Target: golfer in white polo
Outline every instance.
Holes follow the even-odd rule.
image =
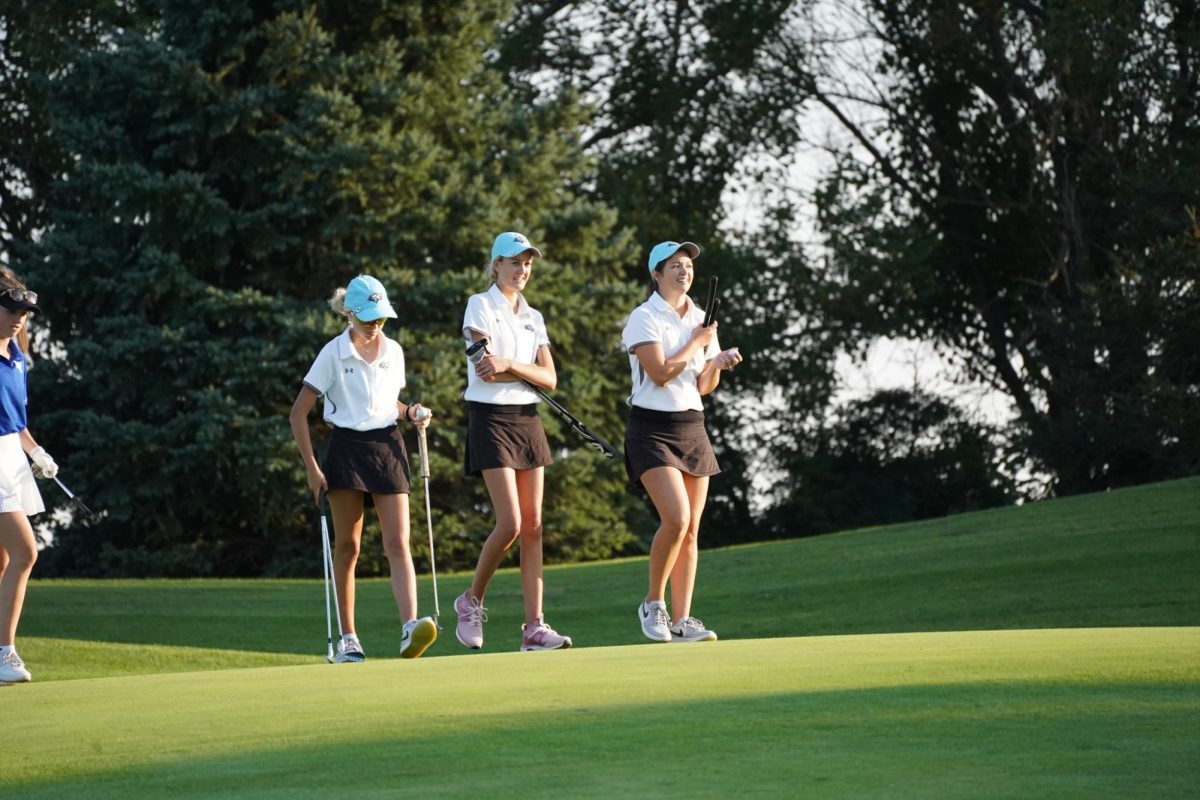
[[[409,545],[410,464],[398,424],[400,418],[424,429],[432,415],[419,415],[420,405],[401,402],[398,397],[406,385],[404,355],[400,344],[381,332],[386,321],[397,317],[381,282],[370,276],[357,276],[343,289],[336,290],[329,304],[347,322],[346,329],[323,347],[310,368],[291,411],[290,424],[308,474],[308,485],[318,503],[323,491],[329,502],[335,535],[334,572],[343,635],[337,646],[336,662],[362,662],[366,655],[355,630],[355,566],[360,550],[365,506],[374,505],[380,523],[383,545],[390,569],[392,590],[403,625],[400,649],[401,658],[417,658],[437,637],[437,627],[430,617],[417,618],[416,577]],[[324,464],[317,464],[307,419],[318,397],[324,397],[324,419],[333,429]]]

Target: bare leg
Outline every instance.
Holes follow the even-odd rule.
[[[22,512],[0,513],[0,564],[3,568],[0,578],[0,645],[11,645],[15,643],[16,632],[24,600],[28,580],[37,556],[36,541],[27,516]]]
[[[494,528],[483,545],[469,593],[482,603],[489,582],[521,530],[520,506],[517,485],[516,471],[510,468],[493,468],[482,472],[494,509],[496,520]]]
[[[383,548],[389,563],[391,586],[401,621],[406,622],[416,618],[417,604],[416,576],[411,555],[410,544],[409,496],[405,494],[374,494],[373,498],[381,527]]]
[[[542,520],[541,515],[544,481],[544,467],[538,467],[531,470],[517,471],[516,476],[520,513],[520,566],[526,624],[531,624],[543,617],[543,571]]]
[[[340,603],[339,612],[343,633],[354,633],[355,587],[354,572],[361,545],[364,510],[364,494],[356,490],[339,489],[328,491],[326,495],[330,506],[335,536],[334,555],[334,578]]]
[[[709,481],[709,477],[697,477],[684,474],[683,479],[690,507],[689,523],[683,540],[680,546],[677,559],[670,573],[673,621],[676,622],[691,615],[691,606],[698,561],[698,532],[703,511],[705,506]]]
[[[660,517],[660,525],[656,532],[652,543],[649,561],[649,581],[647,601],[664,600],[668,577],[674,568],[684,536],[690,525],[690,506],[682,472],[674,467],[656,467],[643,473],[641,479]]]

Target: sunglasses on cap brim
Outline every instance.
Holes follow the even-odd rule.
[[[21,288],[9,288],[4,290],[1,294],[14,300],[20,302],[25,301],[36,304],[38,301],[38,294],[33,291]]]
[[[0,291],[0,304],[11,310],[28,309],[38,310],[36,306],[38,299],[38,293],[24,288],[13,287]]]

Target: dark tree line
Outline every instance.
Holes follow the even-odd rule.
[[[284,418],[310,359],[338,325],[321,300],[358,271],[376,274],[395,292],[412,396],[435,409],[433,504],[440,564],[467,566],[490,525],[481,484],[461,479],[463,362],[458,329],[466,296],[485,287],[482,266],[496,231],[522,229],[544,250],[528,294],[550,323],[566,405],[610,440],[622,437],[628,362],[618,346],[622,319],[646,293],[645,252],[657,240],[686,237],[703,245],[697,280],[721,276],[723,340],[751,355],[706,407],[725,474],[714,482],[703,538],[710,545],[929,516],[1012,501],[1014,462],[1033,462],[1062,494],[1194,473],[1200,464],[1197,177],[1197,14],[1187,3],[885,2],[580,2],[354,3],[7,0],[0,15],[0,239],[7,261],[46,297],[46,320],[37,320],[32,426],[103,519],[60,526],[42,565],[61,574],[310,574],[313,512]],[[642,498],[626,490],[620,465],[601,460],[546,415],[558,463],[547,473],[546,552],[566,560],[639,552],[655,526]],[[883,335],[932,340],[972,378],[1004,390],[1020,413],[1016,428],[1000,432],[925,392],[887,392],[832,411],[835,357]],[[820,242],[805,241],[801,202],[785,186],[798,154],[818,143],[833,160],[814,198]],[[759,217],[736,225],[726,215],[729,194],[741,191],[757,201]],[[847,28],[876,60],[847,60]],[[841,138],[825,139],[810,120],[821,109]],[[832,11],[844,25],[836,37],[823,35]]]

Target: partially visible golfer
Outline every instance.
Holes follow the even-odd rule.
[[[400,650],[401,658],[418,658],[435,639],[438,631],[431,617],[417,618],[416,577],[410,550],[409,504],[410,466],[398,423],[400,417],[420,427],[428,426],[431,416],[419,416],[420,405],[400,402],[399,395],[406,384],[404,354],[400,344],[383,334],[385,320],[397,317],[382,284],[371,276],[359,275],[344,289],[337,289],[329,302],[332,309],[346,320],[346,330],[321,348],[291,409],[290,424],[307,471],[309,487],[317,501],[324,490],[329,503],[334,530],[334,570],[342,632],[336,654],[336,662],[362,662],[366,656],[355,630],[355,565],[360,551],[365,506],[373,504],[380,522],[384,550],[389,563],[392,591],[403,623]],[[318,397],[324,397],[324,419],[332,428],[330,444],[322,466],[317,464],[307,418]]]
[[[717,640],[717,635],[690,613],[698,561],[698,534],[711,476],[720,472],[705,426],[701,398],[717,388],[721,369],[730,369],[742,360],[735,347],[721,353],[717,339],[717,323],[703,327],[704,313],[687,294],[694,281],[693,261],[701,251],[694,243],[666,241],[654,246],[648,260],[652,288],[648,299],[631,313],[621,337],[630,357],[632,388],[625,446],[626,466],[631,482],[641,481],[661,519],[650,548],[648,592],[637,610],[644,636],[654,641],[695,642]],[[670,580],[672,616],[667,611],[664,595]]]
[[[483,602],[489,582],[513,543],[520,538],[520,571],[524,600],[523,651],[570,648],[572,639],[557,633],[543,619],[542,510],[544,467],[552,461],[547,439],[537,411],[538,397],[522,380],[552,391],[557,379],[543,316],[528,304],[522,293],[531,275],[533,259],[542,255],[521,233],[505,232],[495,238],[487,270],[493,283],[488,291],[469,297],[462,329],[467,346],[486,337],[490,354],[467,366],[468,386],[464,394],[468,409],[468,433],[465,460],[466,475],[483,477],[495,512],[495,524],[483,546],[471,584],[455,601],[457,639],[468,648],[479,649],[483,644],[483,624],[487,618]]]
[[[27,321],[31,313],[40,313],[37,294],[29,290],[7,268],[0,268],[0,684],[31,681],[31,675],[16,650],[15,637],[29,577],[37,556],[36,543],[29,518],[45,509],[33,476],[52,479],[59,471],[54,460],[38,445],[27,429],[27,385],[25,353],[28,349]],[[32,470],[26,455],[33,461]]]

